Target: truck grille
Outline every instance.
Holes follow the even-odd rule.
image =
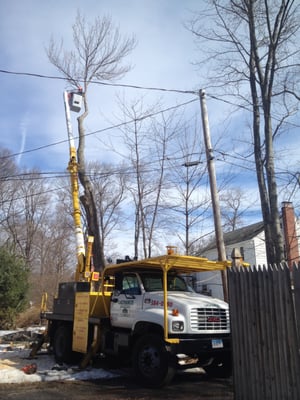
[[[192,308],[191,311],[191,329],[195,331],[219,331],[228,330],[230,325],[229,320],[229,310],[227,310],[216,308]]]

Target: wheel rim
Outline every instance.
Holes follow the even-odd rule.
[[[141,351],[139,355],[139,367],[141,371],[143,371],[144,376],[145,375],[150,376],[156,375],[157,371],[159,371],[161,364],[161,360],[160,355],[156,347],[152,346],[145,346]]]

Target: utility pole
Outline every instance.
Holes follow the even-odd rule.
[[[206,103],[206,96],[204,90],[200,90],[199,93],[202,121],[203,131],[206,153],[207,164],[209,177],[212,203],[214,220],[215,231],[216,241],[218,253],[218,261],[227,261],[226,252],[224,243],[222,227],[221,220],[221,215],[219,201],[219,194],[218,196],[216,177],[214,159],[210,136],[210,132],[208,119],[208,115]],[[226,271],[221,271],[221,275],[223,287],[224,300],[228,302],[228,295],[227,276]]]

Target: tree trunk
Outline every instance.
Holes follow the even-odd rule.
[[[280,219],[278,207],[277,185],[276,184],[274,160],[274,154],[271,117],[271,109],[272,91],[276,61],[275,58],[275,51],[272,43],[269,48],[268,62],[266,62],[265,69],[262,68],[258,50],[253,3],[250,2],[248,11],[249,23],[249,33],[251,49],[250,53],[249,68],[250,84],[253,108],[253,121],[254,149],[257,177],[261,203],[261,208],[263,216],[265,235],[267,260],[268,264],[279,264],[284,258],[284,250],[282,233],[280,227]],[[263,158],[260,128],[259,98],[256,85],[259,85],[263,111],[264,119],[265,158]]]
[[[269,113],[266,113],[265,124],[266,152],[266,174],[267,178],[270,208],[269,230],[270,237],[267,238],[273,248],[269,250],[273,253],[268,255],[268,264],[277,264],[281,263],[284,259],[284,246],[282,233],[280,225],[280,216],[278,207],[278,203],[277,186],[275,176],[274,153],[272,136],[272,132],[271,119]]]
[[[93,252],[93,259],[95,271],[100,271],[104,269],[105,263],[104,250],[101,244],[98,219],[96,205],[95,203],[92,185],[86,173],[85,157],[84,153],[85,145],[85,139],[84,120],[88,114],[88,105],[86,95],[83,93],[84,106],[85,112],[78,117],[78,130],[79,134],[78,155],[78,163],[79,179],[84,189],[84,194],[80,198],[82,204],[86,213],[88,235],[94,237]]]

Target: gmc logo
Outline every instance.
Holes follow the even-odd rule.
[[[207,318],[207,322],[212,323],[218,323],[220,322],[220,318],[216,316],[211,316]]]

